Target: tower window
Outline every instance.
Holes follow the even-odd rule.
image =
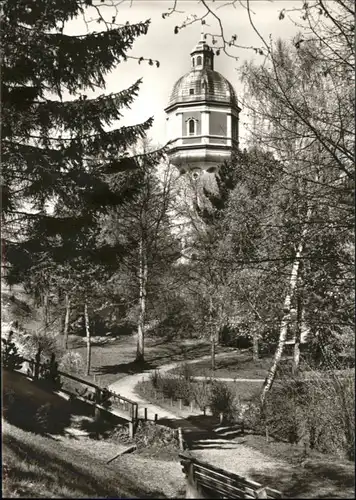
[[[192,65],[194,68],[195,64],[195,58],[192,58]]]
[[[190,119],[188,122],[188,134],[191,135],[195,135],[195,123],[194,119]]]
[[[192,88],[190,88],[189,93],[190,95],[194,95],[194,89]]]
[[[202,58],[203,57],[199,56],[197,58],[197,65],[201,65],[202,63]]]

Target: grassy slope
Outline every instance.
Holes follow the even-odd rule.
[[[47,497],[78,498],[92,498],[105,497],[128,498],[138,497],[143,498],[173,496],[184,486],[184,480],[179,463],[171,458],[164,462],[151,461],[142,463],[143,458],[139,456],[122,456],[107,466],[106,461],[122,451],[123,446],[120,442],[108,440],[97,441],[88,439],[83,441],[62,436],[46,436],[32,433],[26,427],[20,428],[3,420],[3,497],[18,497],[43,498]],[[21,374],[3,370],[4,391],[11,390],[19,397],[37,407],[48,401],[59,410],[70,410],[72,416],[77,413],[77,409],[55,394],[50,394],[34,384]],[[161,480],[163,468],[169,479],[162,484]],[[26,416],[20,421],[24,425],[28,420]],[[147,469],[144,474],[142,470],[143,465]]]
[[[130,478],[130,473],[124,475],[114,466],[107,465],[90,456],[77,450],[73,454],[73,450],[52,439],[30,433],[4,422],[3,427],[3,496],[22,498],[28,497],[35,498],[55,497],[66,498],[100,498],[104,497],[131,498],[135,497],[142,498],[154,497],[158,495],[162,498],[158,491],[152,491],[148,493],[139,486],[136,480]]]

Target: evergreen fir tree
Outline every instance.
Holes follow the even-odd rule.
[[[98,89],[105,90],[105,76],[119,64],[127,59],[127,53],[136,38],[147,33],[150,21],[121,25],[106,25],[107,30],[79,36],[64,35],[63,28],[66,22],[80,15],[92,5],[92,0],[70,0],[63,2],[47,0],[13,2],[8,0],[3,3],[2,21],[3,53],[1,68],[2,80],[2,198],[5,258],[9,266],[8,281],[19,282],[36,266],[48,261],[53,266],[65,263],[75,257],[109,259],[113,256],[114,249],[104,248],[98,253],[93,245],[96,233],[97,215],[108,207],[116,206],[134,194],[140,186],[128,184],[124,172],[140,166],[141,158],[127,155],[127,149],[143,137],[152,123],[152,118],[138,125],[112,129],[113,122],[121,118],[123,109],[129,107],[137,95],[141,81],[134,82],[131,87],[120,92],[89,99],[84,93]],[[161,151],[145,154],[145,163],[156,163],[161,156]]]

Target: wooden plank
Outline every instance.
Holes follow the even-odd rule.
[[[245,498],[246,495],[251,498],[254,498],[254,496],[247,493],[243,488],[238,488],[235,486],[227,483],[222,480],[218,480],[214,478],[205,475],[197,471],[195,475],[198,484],[211,486],[215,488],[219,488],[222,492],[233,495],[232,498]]]
[[[271,487],[266,487],[267,495],[268,493],[268,498],[277,498],[275,499],[283,498],[282,492],[278,490],[270,488]]]
[[[260,490],[260,495],[269,498],[282,498],[282,493],[279,491],[268,487],[264,487],[259,483],[238,475],[214,466],[211,464],[200,460],[188,453],[180,453],[179,455],[183,469],[186,475],[190,464],[194,464],[193,472],[199,484],[205,481],[206,485],[209,489],[214,488],[214,483],[220,494],[228,491],[231,493],[235,490],[240,495],[242,491],[246,498],[256,498],[256,490]],[[238,499],[242,497],[234,497]]]
[[[211,471],[215,473],[220,474],[231,479],[241,481],[242,483],[250,485],[252,487],[260,488],[262,485],[254,481],[248,479],[235,473],[230,472],[217,467],[207,462],[200,460],[193,456],[185,453],[179,453],[179,457],[190,461],[196,464],[201,467]]]
[[[230,484],[234,484],[238,487],[242,486],[245,487],[249,487],[254,490],[262,487],[262,485],[249,480],[241,476],[237,476],[224,474],[221,470],[217,471],[211,469],[196,463],[195,462],[195,467],[197,471],[201,471],[202,472],[218,479],[222,479],[225,481],[229,480]]]
[[[242,491],[241,493],[228,491],[224,488],[218,485],[213,482],[209,482],[207,481],[203,483],[197,482],[200,489],[204,492],[213,492],[215,497],[219,498],[236,499],[254,499],[255,496],[248,495]]]

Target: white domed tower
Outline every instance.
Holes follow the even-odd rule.
[[[176,82],[171,93],[168,105],[165,111],[167,115],[167,139],[171,141],[169,153],[170,161],[180,170],[181,174],[188,172],[192,174],[193,179],[197,179],[203,171],[211,173],[217,172],[219,167],[224,161],[229,159],[233,148],[238,146],[238,138],[239,108],[235,91],[230,82],[214,69],[214,52],[205,41],[201,40],[191,53],[191,70]]]

